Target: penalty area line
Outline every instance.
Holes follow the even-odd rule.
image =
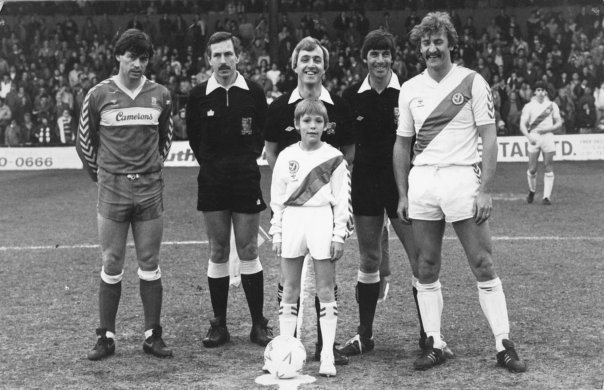
[[[599,241],[604,241],[604,237],[592,236],[493,236],[492,241]],[[38,251],[58,249],[100,249],[100,244],[86,244],[64,245],[57,244],[55,245],[33,246],[0,246],[0,252],[13,251]],[[168,241],[162,242],[162,246],[185,246],[189,245],[196,246],[209,244],[207,240],[191,240],[189,241]],[[458,240],[457,236],[445,236],[443,240]],[[129,247],[134,247],[134,243],[130,242],[126,244]],[[389,240],[398,240],[395,234],[394,237],[390,237]],[[356,235],[347,240],[356,240]]]

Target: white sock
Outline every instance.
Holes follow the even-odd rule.
[[[551,196],[552,191],[554,182],[554,173],[552,172],[545,172],[544,177],[544,187],[543,198],[548,198],[548,200]]]
[[[502,344],[502,340],[509,338],[509,323],[506,302],[500,278],[498,277],[492,280],[483,282],[477,282],[479,297],[479,301],[482,309],[488,321],[495,338],[497,353],[505,349]]]
[[[222,263],[215,263],[211,261],[208,261],[208,263],[207,276],[211,278],[219,278],[228,277],[229,275],[229,266],[228,262]]]
[[[536,192],[537,176],[536,174],[531,174],[530,171],[527,170],[527,178],[529,189],[532,192]]]
[[[377,271],[373,273],[366,273],[360,270],[358,270],[357,281],[366,284],[370,284],[379,283],[380,281],[380,276],[379,271]]]
[[[296,329],[298,314],[297,304],[288,304],[282,302],[279,309],[279,319],[280,335],[289,336],[293,337]]]
[[[144,334],[145,340],[150,337],[151,337],[153,333],[153,329],[149,329],[144,332]]]
[[[423,284],[418,281],[417,286],[418,293],[417,297],[423,324],[427,337],[432,336],[434,341],[434,348],[441,349],[446,345],[442,340],[440,331],[443,306],[443,300],[440,281],[438,279],[436,282],[429,284]]]
[[[252,275],[257,273],[263,271],[263,268],[258,256],[255,259],[251,260],[241,260],[240,271],[242,275]]]
[[[333,349],[336,333],[338,314],[337,301],[326,303],[320,302],[320,321],[323,343],[321,354],[321,360],[333,360]]]

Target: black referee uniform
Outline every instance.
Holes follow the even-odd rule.
[[[400,86],[397,76],[393,73],[389,84],[386,89],[379,93],[372,89],[367,77],[364,81],[351,86],[344,91],[343,96],[351,105],[353,112],[356,138],[354,168],[352,175],[352,202],[354,214],[364,216],[377,216],[382,215],[385,209],[389,218],[397,218],[398,193],[393,170],[393,148],[396,138],[396,131],[398,124],[398,102]]]
[[[261,154],[263,145],[262,132],[266,117],[267,105],[263,90],[259,85],[238,75],[236,81],[228,90],[218,84],[213,78],[193,88],[189,96],[186,115],[187,132],[190,146],[200,166],[198,178],[198,200],[197,209],[201,211],[210,211],[229,210],[241,213],[257,213],[267,208],[262,196],[260,185],[261,174],[256,161]]]
[[[292,92],[282,95],[271,103],[268,111],[264,136],[266,141],[270,142],[274,142],[278,144],[278,153],[288,146],[300,141],[300,136],[294,126],[294,112],[297,103],[303,100],[300,96],[297,88]],[[329,119],[322,136],[322,140],[337,148],[348,145],[354,144],[354,123],[352,119],[352,113],[349,104],[343,99],[336,95],[330,95],[326,89],[322,90],[321,99],[326,107]]]

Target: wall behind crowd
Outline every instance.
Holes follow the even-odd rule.
[[[184,124],[184,105],[191,88],[209,77],[210,72],[203,56],[205,40],[215,30],[228,30],[241,37],[244,45],[239,71],[264,87],[268,102],[295,86],[296,79],[288,64],[293,47],[302,36],[313,35],[329,47],[331,60],[325,83],[330,92],[340,94],[349,85],[362,79],[366,72],[358,53],[364,36],[369,29],[383,28],[396,35],[399,44],[393,67],[403,81],[422,71],[422,65],[407,40],[407,32],[428,11],[424,10],[355,11],[297,12],[282,13],[279,17],[279,42],[270,42],[266,14],[242,12],[227,7],[226,11],[194,14],[151,14],[90,15],[54,14],[4,17],[0,32],[0,143],[11,146],[73,144],[81,102],[89,88],[115,72],[111,43],[117,34],[129,27],[139,27],[150,34],[156,46],[156,53],[149,66],[148,77],[167,86],[174,97],[174,116],[176,139],[186,139]],[[534,82],[543,79],[550,87],[550,97],[558,103],[565,121],[564,133],[598,131],[604,105],[604,93],[600,94],[604,73],[604,38],[601,15],[590,8],[561,6],[536,8],[463,8],[450,11],[461,39],[454,58],[456,62],[477,70],[492,86],[497,105],[499,135],[517,135],[521,107],[531,98]],[[278,45],[277,58],[271,58],[270,44]]]

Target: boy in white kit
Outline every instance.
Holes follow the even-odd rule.
[[[286,148],[278,155],[273,172],[271,188],[271,207],[274,213],[269,233],[273,238],[273,251],[282,258],[281,265],[284,287],[279,313],[280,335],[294,336],[297,322],[297,300],[300,293],[301,273],[305,254],[309,252],[314,261],[317,294],[320,301],[321,311],[320,324],[323,337],[323,344],[319,374],[326,376],[336,376],[333,352],[338,313],[334,293],[335,262],[343,255],[344,240],[350,235],[352,228],[352,216],[350,198],[350,177],[346,162],[341,152],[320,139],[328,121],[327,110],[319,99],[304,99],[295,107],[295,126],[301,135],[301,141]]]

